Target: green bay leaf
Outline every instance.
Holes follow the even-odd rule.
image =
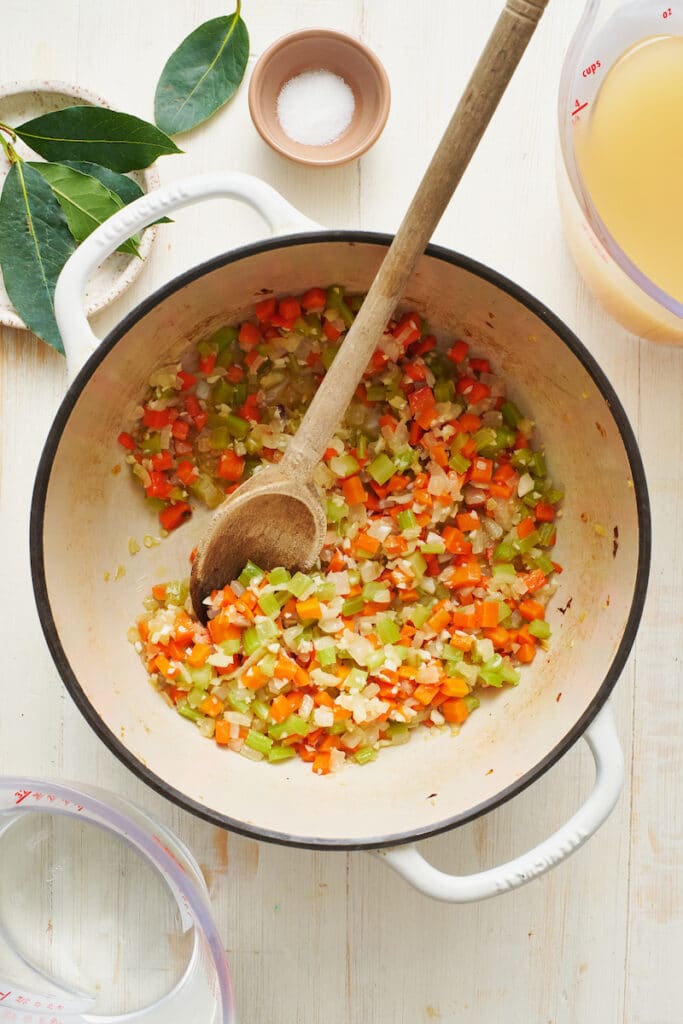
[[[13,164],[5,181],[0,201],[0,265],[6,290],[17,311],[29,328],[62,354],[64,350],[54,313],[54,293],[57,279],[66,261],[75,249],[75,241],[69,229],[65,215],[50,186],[38,172],[26,164]]]
[[[99,180],[93,176],[61,164],[36,162],[29,165],[44,177],[54,192],[66,216],[70,230],[77,242],[81,242],[113,214],[124,208],[124,204],[118,194],[110,190]],[[131,239],[120,245],[119,251],[139,256],[137,242]]]
[[[138,183],[138,182],[129,177],[97,164],[91,162],[81,161],[64,160],[60,162],[66,166],[90,175],[96,178],[111,191],[117,194],[125,206],[146,194]],[[153,223],[172,223],[171,218],[163,217]]]
[[[154,125],[134,116],[102,107],[81,105],[66,108],[37,117],[15,128],[17,135],[33,150],[48,161],[76,160],[93,162],[119,172],[145,168],[162,155],[182,152],[166,134]]]
[[[240,5],[232,15],[215,18],[202,24],[185,38],[167,61],[157,85],[155,96],[155,122],[169,135],[185,132],[206,120],[218,109],[230,99],[240,85],[245,72],[249,54],[249,35],[245,24],[240,15]]]

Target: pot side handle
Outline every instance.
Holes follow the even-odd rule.
[[[57,283],[55,294],[55,313],[66,351],[69,380],[73,378],[100,343],[90,327],[83,308],[83,297],[86,284],[95,269],[127,239],[161,217],[182,207],[210,199],[224,197],[237,199],[253,207],[269,225],[273,235],[320,230],[320,225],[306,217],[290,204],[272,187],[256,177],[238,172],[225,172],[201,175],[166,185],[136,200],[108,219],[83,242],[65,264]]]
[[[569,821],[550,837],[526,853],[504,864],[485,871],[465,876],[449,875],[430,865],[414,845],[378,850],[376,854],[418,891],[437,900],[454,903],[466,903],[486,899],[520,887],[543,874],[575,852],[599,829],[614,808],[623,787],[624,777],[624,761],[610,705],[606,705],[586,730],[584,735],[595,761],[596,774],[594,787],[588,799]]]

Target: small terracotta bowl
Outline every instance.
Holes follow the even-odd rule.
[[[387,120],[390,104],[390,87],[386,72],[377,58],[369,49],[352,37],[331,30],[311,29],[286,35],[275,42],[264,52],[254,68],[249,87],[249,108],[254,125],[265,142],[282,155],[305,165],[331,167],[354,160],[370,148],[378,138]],[[277,100],[282,87],[291,79],[304,72],[325,69],[344,79],[354,93],[355,108],[351,124],[337,140],[322,146],[305,145],[290,139],[280,125],[277,115]]]

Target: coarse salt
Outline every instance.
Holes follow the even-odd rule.
[[[277,116],[283,131],[292,141],[311,146],[325,146],[337,140],[346,130],[351,122],[355,107],[353,91],[343,78],[325,69],[304,72],[285,83],[278,96],[277,103]]]

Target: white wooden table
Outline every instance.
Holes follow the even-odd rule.
[[[175,809],[131,776],[93,735],[67,696],[42,640],[29,576],[28,519],[34,468],[65,385],[62,360],[26,333],[0,329],[0,520],[3,561],[0,614],[4,697],[0,719],[0,771],[87,780],[130,796],[177,831],[193,849],[205,870],[234,975],[242,1024],[373,1024],[433,1022],[500,1024],[680,1024],[683,939],[683,705],[679,683],[679,631],[683,622],[682,470],[683,464],[683,352],[647,346],[608,321],[579,280],[563,242],[555,197],[556,95],[561,62],[581,6],[554,0],[434,240],[495,266],[542,299],[576,331],[606,370],[624,403],[641,442],[654,507],[654,555],[651,590],[636,648],[613,699],[628,766],[626,790],[614,814],[594,840],[567,863],[516,893],[464,908],[441,906],[417,895],[367,854],[319,854],[263,845],[218,830]],[[310,217],[331,226],[394,230],[499,9],[499,0],[410,2],[406,0],[244,0],[254,60],[276,37],[297,28],[326,25],[358,36],[375,50],[389,73],[393,95],[389,123],[375,149],[351,166],[321,172],[290,164],[266,148],[249,122],[246,82],[229,108],[181,142],[187,153],[160,161],[162,182],[213,169],[235,169],[260,174]],[[196,23],[226,12],[221,2],[44,0],[3,0],[1,79],[49,78],[77,82],[108,98],[113,106],[151,119],[154,87],[165,58]],[[464,873],[507,859],[549,834],[573,812],[590,785],[589,757],[579,744],[531,790],[490,815],[426,845],[437,864]],[[214,253],[253,240],[262,229],[254,214],[235,206],[227,235],[207,207],[184,212],[162,230],[151,264],[133,288],[94,325],[102,335],[131,307],[171,276]]]

